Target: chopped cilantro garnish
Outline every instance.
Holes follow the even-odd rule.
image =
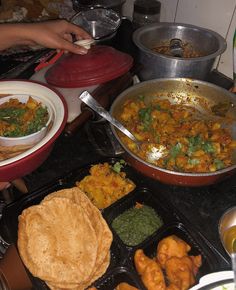
[[[158,104],[156,104],[155,107],[156,110],[161,111],[162,111],[162,109],[160,105]]]
[[[126,163],[125,161],[121,159],[120,161],[115,163],[112,167],[113,171],[117,172],[115,173],[120,173],[122,168],[123,168]]]
[[[164,108],[163,108],[158,104],[156,104],[154,108],[158,111],[167,112],[171,115],[171,113],[168,109]]]
[[[215,151],[215,149],[212,143],[213,142],[207,141],[205,141],[204,143],[203,141],[202,148],[206,153],[214,153]]]
[[[202,136],[198,135],[193,137],[188,138],[189,143],[188,152],[187,152],[190,157],[195,151],[203,149],[206,153],[214,153],[215,151],[215,149],[211,141],[205,141],[200,137]]]
[[[223,169],[225,166],[223,162],[224,161],[222,161],[219,159],[215,159],[214,161],[215,167],[216,165],[217,170]]]
[[[145,97],[144,95],[139,95],[138,98],[140,101],[144,101]]]
[[[191,165],[198,165],[200,163],[198,159],[194,158],[190,159],[188,159],[188,163]]]
[[[172,158],[176,158],[179,153],[180,153],[182,148],[182,144],[178,142],[177,144],[170,149],[170,155]]]
[[[144,125],[144,128],[147,129],[149,128],[147,127],[149,127],[152,120],[152,115],[151,117],[152,108],[150,107],[146,107],[148,108],[143,108],[139,110],[139,117]]]

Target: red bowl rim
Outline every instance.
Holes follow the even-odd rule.
[[[42,83],[38,81],[30,80],[13,79],[9,80],[0,80],[0,84],[2,82],[10,81],[15,81],[35,83],[43,86],[46,87],[56,93],[61,100],[63,104],[64,110],[64,117],[62,122],[57,132],[53,135],[51,139],[41,147],[37,149],[37,150],[26,156],[20,159],[8,164],[1,166],[0,164],[0,170],[9,169],[14,167],[24,162],[45,150],[45,146],[46,148],[49,146],[57,139],[63,130],[66,124],[68,116],[68,109],[67,104],[63,96],[60,92],[49,85]]]

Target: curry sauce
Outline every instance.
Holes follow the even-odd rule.
[[[232,153],[236,146],[236,141],[232,139],[230,131],[222,125],[223,120],[217,119],[210,119],[204,118],[196,108],[182,104],[172,103],[167,99],[159,99],[155,98],[148,104],[145,103],[145,97],[141,96],[134,99],[127,100],[123,106],[121,113],[118,117],[127,129],[131,131],[142,144],[140,148],[130,139],[122,134],[118,133],[123,143],[134,153],[142,159],[159,167],[180,172],[189,172],[193,173],[212,172],[225,168],[233,164],[232,157]]]

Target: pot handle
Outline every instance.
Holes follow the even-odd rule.
[[[172,55],[172,56],[177,57],[183,57],[183,44],[181,39],[174,38],[170,40],[169,48]]]

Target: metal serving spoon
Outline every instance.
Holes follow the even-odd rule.
[[[79,97],[79,99],[101,116],[118,129],[133,141],[134,141],[138,148],[141,149],[141,144],[144,143],[140,141],[126,128],[117,120],[112,116],[111,116],[109,112],[102,107],[92,96],[88,91],[84,91]],[[158,148],[153,146],[149,152],[147,153],[147,157],[149,162],[153,162],[166,155],[167,153],[165,146],[160,145]]]
[[[106,119],[106,120],[117,128],[128,137],[137,144],[137,145],[140,149],[141,142],[127,129],[117,120],[112,116],[110,115],[108,111],[103,108],[92,96],[88,91],[84,91],[79,97],[79,99],[101,116]]]

